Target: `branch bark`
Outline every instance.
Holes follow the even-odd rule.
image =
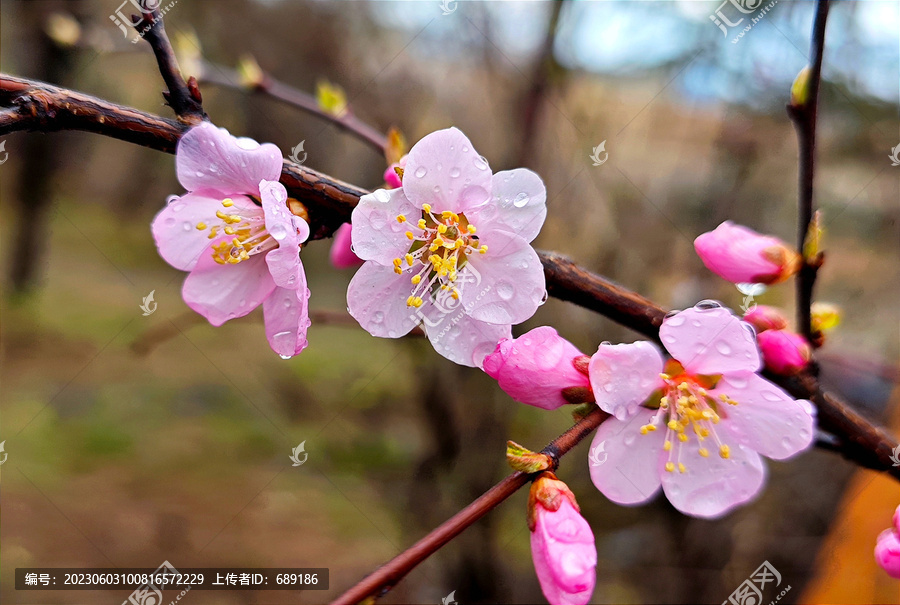
[[[811,47],[811,58],[808,77],[802,101],[797,103],[793,101],[787,107],[788,113],[794,125],[797,134],[799,151],[798,232],[797,236],[798,248],[803,253],[804,245],[814,214],[814,180],[816,149],[816,131],[818,102],[824,46],[826,23],[830,5],[829,0],[817,0]],[[797,306],[797,330],[812,343],[817,343],[819,339],[812,333],[811,322],[811,307],[814,287],[820,259],[806,259],[804,253],[804,260],[796,278]]]

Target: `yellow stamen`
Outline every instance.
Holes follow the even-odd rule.
[[[201,231],[206,229],[207,227],[205,223],[201,222],[200,222],[196,225],[196,229]]]
[[[721,445],[719,449],[719,453],[722,458],[727,460],[730,456],[730,449],[728,445]]]
[[[665,470],[668,472],[674,472],[675,468],[675,466],[673,462],[667,462],[665,465]]]
[[[398,223],[402,223],[406,221],[407,220],[405,216],[401,214],[397,216],[396,219]]]
[[[230,207],[233,206],[233,200],[230,198],[225,198],[222,202],[222,206],[226,207]]]

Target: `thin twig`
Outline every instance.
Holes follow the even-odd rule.
[[[185,124],[195,125],[207,118],[202,106],[202,99],[196,80],[193,76],[186,83],[179,68],[175,54],[165,30],[164,23],[158,9],[143,13],[143,20],[135,20],[135,29],[139,28],[139,24],[147,22],[146,31],[142,31],[144,40],[148,42],[152,49],[156,58],[159,70],[168,89],[163,95],[166,101],[174,110],[179,121]]]
[[[318,117],[335,125],[340,129],[353,135],[370,146],[382,155],[388,142],[386,135],[373,128],[352,114],[349,110],[341,115],[336,115],[321,109],[313,96],[297,88],[278,80],[264,72],[261,81],[248,89],[257,94],[269,97]],[[199,81],[234,90],[247,91],[246,87],[242,86],[240,74],[236,70],[204,61]]]
[[[355,605],[370,597],[379,597],[385,594],[415,567],[526,484],[532,476],[522,472],[516,472],[509,475],[452,517],[393,559],[378,569],[333,601],[331,605]],[[597,409],[587,416],[541,450],[557,461],[600,425],[609,415]]]
[[[159,117],[51,85],[0,74],[0,98],[12,98],[16,111],[0,111],[0,135],[19,130],[50,131],[72,129],[91,131],[171,153],[186,126]],[[559,254],[541,253],[548,291],[552,296],[569,301],[606,316],[652,339],[658,339],[658,329],[667,311],[640,295],[582,268]],[[857,413],[847,404],[833,394],[823,394],[813,376],[807,376],[808,380],[774,378],[794,396],[814,400],[819,408],[819,425],[849,446],[842,451],[845,458],[868,468],[874,468],[900,479],[900,467],[893,466],[890,453],[897,445],[897,441]],[[285,160],[281,180],[291,196],[303,202],[308,209],[313,240],[328,237],[344,222],[349,220],[352,209],[366,190]]]
[[[798,249],[803,252],[806,238],[813,220],[814,204],[813,192],[816,150],[816,133],[817,111],[825,37],[826,22],[830,4],[828,0],[817,0],[811,47],[811,59],[808,78],[802,102],[787,105],[788,112],[797,132],[799,151],[798,192]],[[811,329],[811,307],[814,287],[819,263],[814,259],[806,259],[804,253],[804,260],[796,278],[797,300],[797,329],[812,343],[818,342]]]

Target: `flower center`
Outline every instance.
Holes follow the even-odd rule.
[[[657,430],[659,424],[665,424],[667,432],[663,450],[668,451],[668,460],[665,465],[666,472],[674,472],[676,468],[682,473],[686,472],[686,467],[681,461],[682,447],[690,447],[691,439],[695,438],[700,456],[705,458],[709,456],[707,441],[712,441],[716,446],[719,456],[725,459],[730,458],[730,447],[722,442],[714,429],[720,420],[719,406],[723,404],[738,405],[738,402],[721,393],[718,400],[709,394],[703,383],[709,383],[708,377],[694,376],[684,373],[673,375],[664,373],[660,375],[664,383],[657,413],[651,418],[649,423],[641,427],[640,432],[644,435]]]
[[[414,225],[402,214],[395,218],[400,223],[408,222],[410,229],[405,235],[412,243],[405,257],[393,259],[394,271],[398,274],[411,273],[411,283],[416,287],[406,301],[409,307],[420,307],[424,302],[422,295],[429,294],[437,289],[449,291],[453,299],[458,300],[460,293],[456,286],[459,271],[466,263],[467,255],[474,253],[486,254],[488,250],[486,245],[479,245],[475,226],[468,221],[464,214],[457,214],[451,211],[444,211],[438,216],[432,213],[430,204],[424,204],[421,219]]]
[[[229,240],[224,240],[212,246],[212,257],[218,264],[236,264],[248,259],[253,255],[268,251],[277,247],[279,243],[266,231],[264,212],[260,212],[251,216],[243,216],[239,214],[230,214],[226,211],[233,206],[233,199],[225,198],[222,202],[223,210],[217,210],[216,217],[220,220],[209,226],[202,222],[198,223],[195,228],[201,231],[209,230],[208,239],[214,239],[223,235],[234,236]]]

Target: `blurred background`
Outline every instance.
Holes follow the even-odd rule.
[[[568,410],[546,412],[514,403],[486,375],[439,358],[424,339],[376,340],[356,326],[313,322],[308,350],[287,362],[268,349],[260,311],[215,329],[189,310],[179,295],[184,276],[158,257],[148,226],[168,195],[180,193],[172,156],[91,134],[8,134],[0,174],[2,254],[0,440],[5,440],[0,525],[0,596],[5,603],[121,603],[127,592],[14,592],[13,569],[26,566],[157,567],[164,559],[176,566],[329,567],[331,589],[321,592],[189,592],[183,603],[318,603],[330,600],[443,521],[509,472],[503,456],[507,438],[538,450],[573,423]],[[457,125],[497,170],[526,165],[544,177],[550,214],[535,246],[558,251],[670,308],[683,308],[710,297],[737,308],[742,295],[705,269],[692,250],[692,238],[728,219],[795,241],[797,141],[785,110],[791,82],[807,61],[813,3],[778,1],[740,38],[746,22],[723,33],[709,18],[719,7],[734,23],[739,13],[717,2],[475,2],[178,0],[164,3],[166,30],[177,41],[185,75],[197,75],[210,119],[234,133],[276,143],[286,155],[303,140],[308,166],[369,189],[380,186],[385,157],[320,119],[248,91],[204,81],[228,79],[242,57],[252,56],[266,73],[308,92],[325,80],[345,89],[351,113],[381,132],[396,125],[412,143],[433,130]],[[769,462],[770,482],[759,500],[714,523],[680,516],[662,497],[643,507],[625,508],[608,503],[588,480],[586,440],[564,459],[558,476],[571,486],[598,539],[598,580],[593,603],[722,603],[766,559],[791,588],[780,602],[900,603],[900,584],[876,569],[871,550],[900,500],[897,484],[818,449],[786,463]],[[825,216],[827,261],[815,297],[844,307],[845,319],[821,351],[824,381],[873,419],[900,431],[896,386],[900,353],[900,171],[887,157],[900,141],[900,1],[835,2],[829,20],[821,96],[816,198]],[[115,11],[136,12],[118,0],[1,0],[0,61],[3,72],[49,81],[171,118],[159,95],[163,85],[148,45],[116,27]],[[381,600],[386,603],[438,603],[453,590],[459,603],[544,603],[531,563],[523,489],[417,569]],[[591,312],[551,299],[516,333],[548,323],[590,355],[601,341],[633,341],[637,335]],[[350,272],[330,268],[326,240],[303,249],[313,310],[342,315]],[[771,288],[756,301],[793,310],[791,284]],[[292,467],[289,452],[302,441],[309,456],[304,466]],[[152,290],[159,308],[147,317],[138,307]],[[609,158],[597,167],[589,156],[602,141]]]

